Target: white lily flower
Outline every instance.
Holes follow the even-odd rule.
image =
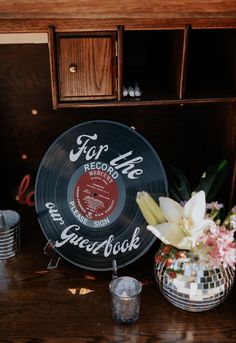
[[[179,249],[190,250],[194,247],[195,242],[197,238],[201,236],[205,228],[212,226],[216,226],[212,219],[205,219],[206,203],[204,190],[194,194],[190,200],[182,207],[179,203],[169,198],[165,197],[160,197],[159,201],[160,203],[160,207],[164,215],[168,222],[157,225],[148,225],[147,228],[149,230],[163,242],[163,243],[172,245]]]

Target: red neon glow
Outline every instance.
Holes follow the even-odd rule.
[[[24,204],[30,207],[34,206],[35,202],[34,201],[34,191],[31,191],[27,192],[28,188],[29,190],[30,183],[32,178],[30,174],[26,174],[23,178],[20,184],[17,195],[16,194],[16,199],[20,204]]]

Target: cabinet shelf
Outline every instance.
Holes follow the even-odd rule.
[[[180,68],[182,56],[183,30],[155,30],[149,31],[132,31],[124,32],[124,37],[123,48],[124,52],[123,57],[123,70],[124,84],[131,84],[131,87],[136,79],[142,91],[141,100],[147,100],[170,99],[177,99],[179,95],[180,73]]]
[[[54,108],[65,107],[106,106],[121,106],[132,105],[185,103],[230,101],[235,100],[236,96],[236,28],[216,29],[212,28],[204,29],[191,29],[189,25],[184,28],[141,30],[126,30],[120,27],[115,31],[93,32],[55,33],[53,29],[49,29],[53,102]],[[129,96],[123,96],[123,88],[133,86],[136,81],[142,92],[141,96],[135,97]],[[70,73],[70,66],[77,66],[76,73]]]
[[[109,100],[97,101],[96,104],[96,108],[101,107],[105,108],[106,107],[140,107],[153,106],[157,107],[162,106],[168,106],[181,105],[179,106],[188,105],[203,104],[226,103],[230,104],[232,103],[236,103],[236,97],[224,97],[214,98],[208,97],[210,98],[200,98],[178,99],[172,99],[168,98],[166,99],[146,100],[138,98],[126,98],[121,101],[113,100],[107,101]],[[59,108],[84,108],[95,107],[94,102],[89,102],[85,101],[79,101],[81,102],[75,101],[74,103],[68,102],[61,102]]]
[[[236,47],[236,29],[207,29],[203,30],[191,30],[190,34],[188,54],[188,59],[186,81],[186,98],[199,97],[231,97],[236,95]]]

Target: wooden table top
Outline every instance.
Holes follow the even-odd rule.
[[[112,322],[108,286],[111,279],[111,272],[94,272],[83,270],[61,259],[57,269],[51,271],[47,270],[49,259],[43,252],[46,241],[38,224],[34,209],[22,206],[19,210],[22,219],[21,224],[21,235],[22,247],[18,256],[0,262],[0,342],[14,342],[18,343],[29,342],[87,343],[100,342],[127,342],[131,343],[138,342],[145,343],[160,342],[215,342],[236,342],[236,309],[235,305],[236,291],[235,285],[224,303],[209,311],[200,313],[191,313],[176,308],[165,299],[160,292],[155,282],[152,267],[153,252],[149,253],[131,265],[118,271],[120,275],[134,276],[143,283],[141,299],[140,319],[133,325],[117,325]]]

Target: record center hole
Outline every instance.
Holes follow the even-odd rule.
[[[92,195],[97,196],[97,193],[96,192]]]

